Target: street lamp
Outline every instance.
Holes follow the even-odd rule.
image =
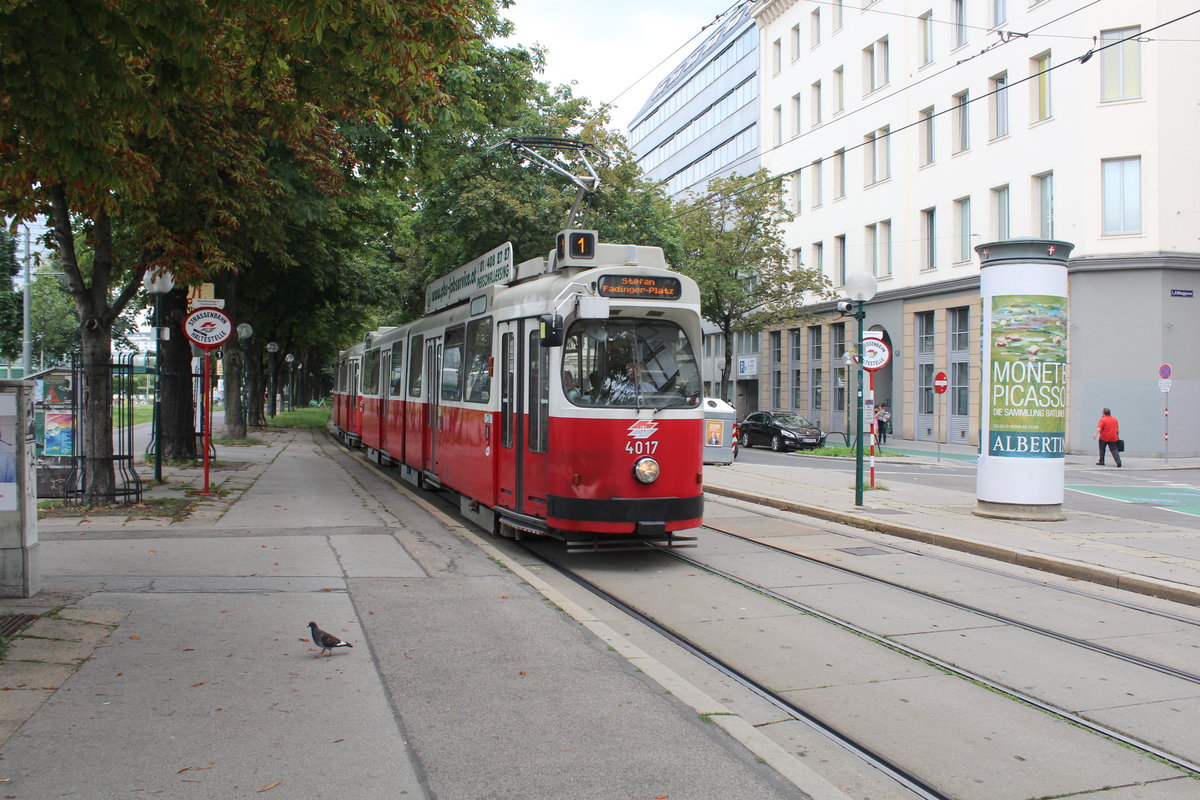
[[[279,350],[279,346],[276,342],[272,341],[266,345],[267,352],[270,354],[270,377],[269,386],[270,392],[268,413],[273,419],[276,414],[277,409],[276,404],[275,387],[276,369],[276,356]]]
[[[148,293],[154,297],[155,357],[155,382],[154,401],[152,405],[154,457],[154,478],[156,482],[162,483],[161,450],[161,380],[162,376],[161,359],[161,341],[170,335],[161,326],[160,313],[160,303],[162,296],[172,291],[174,287],[174,281],[171,272],[157,268],[150,268],[144,275],[143,284]]]
[[[248,427],[248,387],[246,366],[247,362],[247,342],[253,334],[253,327],[247,323],[241,323],[236,326],[236,330],[241,347],[242,362],[241,413],[243,428]]]
[[[293,380],[294,372],[292,365],[295,360],[295,356],[290,353],[284,357],[289,369],[287,392],[287,410],[291,410],[293,406]]]
[[[847,276],[845,283],[845,290],[851,301],[858,302],[855,310],[850,302],[845,304],[853,309],[847,312],[857,320],[857,345],[860,353],[864,336],[864,323],[865,317],[864,304],[875,296],[878,286],[876,278],[870,273],[862,272]],[[862,361],[860,357],[859,362],[857,386],[856,439],[855,449],[856,455],[855,505],[861,507],[863,503],[863,406],[864,394]]]
[[[300,361],[296,361],[295,364],[296,377],[295,386],[295,392],[304,395],[304,390],[303,383],[304,379],[303,374],[303,365]],[[295,408],[295,402],[293,399],[293,408]]]

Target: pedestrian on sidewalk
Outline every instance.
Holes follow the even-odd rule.
[[[875,407],[875,421],[877,440],[879,445],[886,444],[888,425],[891,415],[886,406],[881,404]]]
[[[1120,437],[1118,420],[1112,415],[1109,408],[1104,408],[1093,437],[1099,441],[1099,459],[1096,465],[1105,466],[1106,450],[1111,452],[1115,464],[1119,469],[1122,465],[1117,443]]]

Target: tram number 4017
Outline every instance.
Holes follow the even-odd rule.
[[[625,446],[625,450],[629,453],[636,455],[652,455],[657,451],[659,443],[652,440],[650,441],[628,441]]]

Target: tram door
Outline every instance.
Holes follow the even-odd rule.
[[[424,382],[426,389],[425,418],[423,428],[423,471],[437,475],[437,443],[441,425],[440,394],[443,349],[441,337],[428,337],[425,341],[425,373]]]
[[[498,326],[500,391],[499,446],[497,450],[498,484],[497,502],[498,506],[522,513],[523,461],[521,450],[517,445],[523,439],[524,423],[522,411],[524,394],[519,366],[522,362],[524,320],[502,321]]]

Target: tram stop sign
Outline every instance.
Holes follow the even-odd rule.
[[[938,372],[934,377],[934,392],[937,394],[943,394],[947,391],[948,385],[947,375],[943,372]]]
[[[231,337],[233,330],[232,321],[224,311],[211,307],[201,307],[188,314],[183,323],[184,335],[193,343],[207,353],[221,346]]]
[[[862,353],[861,362],[863,369],[869,372],[874,372],[880,370],[888,364],[891,358],[890,348],[882,339],[872,338],[865,338],[862,343]]]

